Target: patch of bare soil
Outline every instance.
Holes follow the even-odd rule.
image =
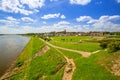
[[[111,73],[112,73],[117,76],[120,76],[120,57],[112,62],[114,63],[111,68]]]
[[[75,64],[73,60],[74,59],[67,59],[67,63],[65,67],[63,76],[62,80],[72,80],[72,77],[74,72],[76,68]]]

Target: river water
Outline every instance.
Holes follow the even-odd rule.
[[[29,37],[25,37],[20,35],[1,35],[0,38],[0,77],[10,65],[18,56],[22,51],[28,42],[29,42],[30,38]]]

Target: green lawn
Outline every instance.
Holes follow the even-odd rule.
[[[101,48],[99,45],[99,44],[96,40],[96,38],[92,38],[89,36],[61,36],[59,37],[52,37],[52,40],[49,42],[51,43],[58,46],[71,49],[79,50],[88,52],[92,52],[98,50],[102,49]]]

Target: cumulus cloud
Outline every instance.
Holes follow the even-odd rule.
[[[33,14],[34,12],[38,12],[37,8],[41,8],[44,4],[45,0],[1,0],[0,3],[0,10],[7,12],[16,13],[20,13],[26,15]]]
[[[120,31],[120,24],[118,23],[113,23],[116,22],[120,21],[120,16],[118,15],[109,16],[107,15],[102,15],[104,16],[100,16],[99,19],[95,19],[89,16],[81,16],[78,18],[76,18],[76,21],[79,22],[85,22],[85,26],[86,24],[90,26],[91,26],[92,30],[96,30],[105,31]]]
[[[92,19],[90,16],[79,16],[81,17],[77,18],[76,19],[77,22],[81,22],[88,21]]]
[[[45,19],[58,18],[65,19],[67,17],[65,15],[58,13],[54,13],[56,14],[47,14],[42,16],[41,19]]]
[[[8,19],[6,20],[15,21],[16,21],[16,19],[10,16],[6,18]]]
[[[20,22],[16,19],[10,16],[8,17],[5,18],[7,19],[1,19],[0,22],[1,23],[5,25],[12,26],[18,25]]]
[[[41,17],[41,19],[47,19],[54,18],[58,18],[60,15],[60,13],[56,13],[54,14],[48,14]]]
[[[61,19],[65,19],[67,17],[65,15],[61,15],[60,17]]]
[[[76,25],[74,22],[74,24],[67,21],[61,21],[51,25],[47,26],[48,25],[44,26],[42,26],[38,27],[40,26],[35,27],[31,25],[29,26],[20,25],[20,26],[16,28],[17,27],[10,27],[10,25],[8,25],[0,26],[0,34],[5,34],[3,33],[9,34],[18,33],[16,34],[21,33],[40,33],[44,32],[59,31],[63,31],[65,29],[68,31],[76,31],[74,32],[83,31],[120,31],[120,16],[118,15],[109,16],[107,15],[103,15],[105,16],[101,16],[97,19],[93,18],[89,16],[82,16],[78,17],[81,19],[79,21]],[[16,22],[22,20],[20,19],[16,19],[12,17],[6,17],[6,19],[4,20],[0,20],[0,22],[3,22],[8,24],[12,22],[13,23],[18,23]],[[78,24],[78,23],[82,23],[80,22],[83,21],[86,23],[82,24]],[[114,23],[114,21],[117,22],[119,23]],[[45,21],[42,23],[46,23]]]
[[[70,23],[66,21],[61,21],[56,24],[54,24],[55,27],[59,27],[69,25]]]
[[[24,5],[25,4],[29,6],[29,8],[33,9],[36,8],[40,8],[38,7],[42,8],[40,7],[44,6],[44,4],[45,0],[20,0],[20,2]]]
[[[36,21],[29,17],[24,17],[17,19],[11,16],[8,17],[4,18],[6,19],[1,19],[0,22],[2,24],[5,26],[10,26],[14,27],[27,23],[27,25],[30,25],[28,23],[34,23]]]
[[[32,18],[28,17],[24,17],[20,19],[23,21],[26,22],[35,22]]]
[[[73,4],[82,5],[86,5],[92,1],[90,0],[70,0],[70,3]]]

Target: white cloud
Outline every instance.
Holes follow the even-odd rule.
[[[64,19],[67,17],[65,15],[60,15],[62,16],[59,18]]]
[[[41,17],[41,19],[47,19],[54,18],[58,18],[60,15],[60,13],[55,13],[57,14],[48,14]]]
[[[23,6],[25,4],[29,6],[30,9],[39,8],[40,6],[40,9],[43,5],[44,7],[44,4],[45,0],[20,0],[20,1],[22,4]]]
[[[76,18],[76,21],[79,22],[84,22],[86,23],[81,26],[83,26],[87,24],[88,25],[90,26],[88,26],[89,28],[91,25],[91,29],[95,31],[97,30],[100,31],[120,31],[120,24],[118,23],[113,23],[119,21],[120,21],[120,15],[114,15],[112,16],[104,15],[100,17],[98,18],[100,19],[95,19],[89,16],[81,16],[78,18]]]
[[[23,21],[26,22],[35,22],[32,18],[28,17],[24,17],[20,19]]]
[[[70,23],[66,21],[61,21],[56,24],[54,24],[55,27],[59,27],[69,25]]]
[[[68,31],[76,31],[74,32],[81,31],[120,31],[120,22],[119,24],[120,19],[120,15],[107,16],[103,15],[105,16],[101,16],[97,19],[93,18],[89,16],[88,18],[88,16],[84,17],[86,16],[82,16],[78,17],[80,18],[79,22],[80,21],[79,23],[81,23],[81,21],[85,21],[85,24],[71,24],[70,22],[66,21],[61,21],[57,23],[47,26],[43,26],[39,27],[40,26],[34,27],[33,25],[27,26],[19,25],[19,27],[15,28],[17,27],[10,27],[11,24],[14,25],[20,24],[21,23],[21,19],[16,19],[10,16],[11,17],[8,17],[4,20],[0,20],[0,23],[4,23],[7,25],[1,26],[0,27],[0,34],[4,33],[8,34],[6,33],[10,34],[17,33],[39,33],[44,32],[59,31],[63,31],[65,29]],[[44,20],[43,23],[46,23]]]
[[[25,23],[27,23],[27,25],[30,25],[28,23],[33,23],[37,20],[33,20],[32,18],[28,17],[23,17],[19,19],[14,18],[10,16],[8,17],[4,18],[6,19],[1,19],[0,22],[2,24],[5,26],[10,26],[14,27],[19,26]]]
[[[90,0],[70,0],[70,3],[73,4],[82,5],[86,5],[92,1]]]
[[[105,15],[106,16],[102,16],[98,19],[101,21],[111,21],[120,20],[120,16],[119,15],[115,15],[111,16]]]
[[[0,3],[0,10],[7,12],[14,13],[20,13],[26,15],[32,14],[37,11],[38,12],[37,8],[41,8],[44,4],[44,1],[46,0],[1,0]],[[29,7],[26,7],[27,5]],[[26,6],[24,6],[25,4]]]
[[[7,20],[14,21],[16,21],[16,19],[10,16],[11,17],[7,17]]]
[[[119,3],[120,3],[120,0],[115,0]]]
[[[5,25],[12,26],[18,25],[20,22],[16,19],[10,16],[11,17],[6,17],[6,19],[1,19],[0,22],[1,23]]]
[[[93,19],[89,16],[81,16],[78,18],[76,18],[77,23],[78,22],[82,22],[91,20]]]

